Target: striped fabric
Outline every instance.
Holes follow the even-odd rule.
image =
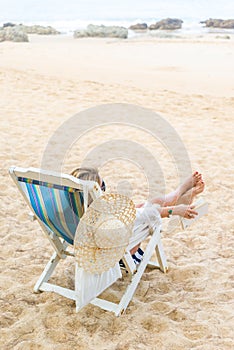
[[[26,194],[36,215],[46,226],[50,230],[67,241],[68,243],[73,244],[74,237],[79,221],[83,214],[84,210],[84,205],[83,194],[81,191],[68,187],[46,183],[35,180],[30,180],[25,178],[19,177],[18,180],[22,188]]]

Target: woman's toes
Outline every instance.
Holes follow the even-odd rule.
[[[204,191],[205,185],[206,184],[202,181],[201,181],[199,182],[198,182],[194,188],[195,193],[198,194]]]
[[[202,174],[201,174],[197,172],[196,171],[193,175],[193,187],[195,187],[198,182],[202,181]]]

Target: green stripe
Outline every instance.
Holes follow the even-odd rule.
[[[20,182],[24,182],[28,184],[32,184],[47,187],[57,189],[69,192],[75,192],[79,191],[79,189],[75,189],[71,187],[67,186],[64,186],[56,184],[52,184],[47,182],[36,180],[26,178],[22,177],[18,177],[17,180]]]

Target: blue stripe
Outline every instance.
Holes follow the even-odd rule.
[[[73,244],[74,237],[80,218],[83,214],[83,193],[78,191],[72,192],[65,189],[49,188],[51,187],[36,184],[28,183],[25,180],[31,204],[36,214],[43,223],[52,231],[66,240],[68,243]],[[60,210],[60,202],[63,212],[61,214]],[[40,195],[42,198],[41,200]]]

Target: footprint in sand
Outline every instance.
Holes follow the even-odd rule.
[[[183,332],[185,337],[191,340],[195,340],[200,339],[208,336],[209,334],[209,328],[200,324],[189,324],[184,328]]]
[[[159,333],[164,331],[168,329],[169,328],[169,324],[166,322],[164,322],[160,321],[158,317],[146,317],[141,323],[142,327],[148,331],[151,331]]]

